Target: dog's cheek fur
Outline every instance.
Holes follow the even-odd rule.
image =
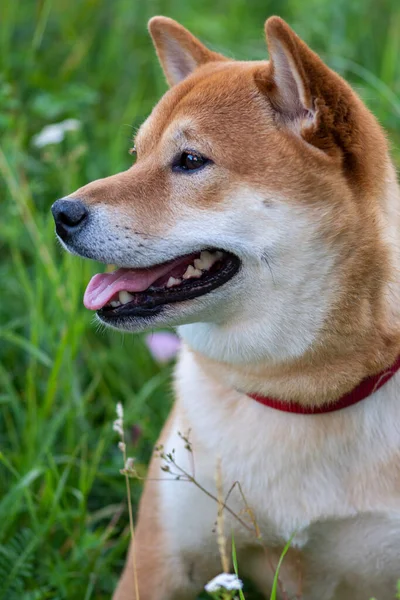
[[[246,364],[263,360],[280,361],[303,354],[316,339],[327,315],[337,286],[335,271],[336,250],[327,247],[321,235],[317,216],[318,208],[311,209],[306,206],[291,206],[283,199],[277,196],[265,203],[265,192],[244,186],[230,190],[225,202],[229,207],[218,212],[197,214],[196,220],[187,215],[174,232],[184,241],[191,235],[196,239],[218,243],[241,258],[243,266],[239,279],[224,293],[225,299],[219,306],[213,305],[212,295],[210,301],[213,319],[182,327],[180,332],[190,345],[213,359]],[[320,208],[325,216],[328,210]]]

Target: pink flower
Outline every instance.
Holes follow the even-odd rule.
[[[153,357],[158,362],[163,363],[167,362],[175,357],[180,347],[180,340],[175,334],[168,332],[158,332],[147,335],[145,338],[145,342]]]

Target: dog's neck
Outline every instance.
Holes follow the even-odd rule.
[[[323,359],[315,360],[305,358],[286,364],[272,366],[267,364],[253,365],[231,365],[221,362],[217,362],[196,351],[188,350],[193,352],[196,360],[206,375],[218,381],[226,387],[247,393],[259,394],[289,403],[298,403],[308,408],[321,406],[336,401],[359,385],[361,381],[370,375],[379,373],[392,365],[400,354],[400,347],[397,351],[387,352],[385,360],[373,363],[363,362],[362,356],[344,358],[325,363]]]
[[[209,376],[234,389],[274,397],[284,401],[301,403],[305,406],[319,406],[336,400],[359,384],[361,380],[384,370],[394,363],[400,354],[400,193],[394,171],[391,167],[388,173],[386,192],[379,208],[383,240],[387,249],[387,263],[372,279],[375,291],[369,295],[367,290],[359,290],[364,302],[356,302],[353,309],[344,305],[335,312],[339,315],[337,321],[332,319],[319,338],[311,343],[300,356],[275,359],[266,351],[267,358],[262,358],[262,347],[260,360],[245,361],[242,354],[240,358],[232,360],[232,344],[235,340],[228,328],[208,323],[201,323],[180,327],[180,333],[189,348],[194,354],[198,363]],[[303,338],[292,345],[301,347]],[[379,284],[379,294],[375,293],[377,280]],[[347,321],[343,317],[343,310],[347,310]]]

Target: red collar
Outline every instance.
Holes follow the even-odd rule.
[[[337,411],[348,407],[357,403],[366,398],[387,383],[400,368],[400,355],[395,363],[387,369],[375,375],[368,377],[363,380],[352,390],[334,402],[326,405],[315,407],[303,406],[297,403],[287,402],[280,400],[255,394],[248,394],[251,398],[264,405],[284,412],[288,412],[298,414],[319,414]]]

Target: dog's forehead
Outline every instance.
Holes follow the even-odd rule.
[[[181,138],[195,137],[206,131],[212,131],[223,124],[230,126],[244,117],[248,120],[252,110],[262,103],[265,109],[268,104],[262,100],[258,89],[254,81],[254,76],[258,63],[250,63],[228,62],[205,66],[199,69],[191,76],[168,91],[157,104],[150,115],[140,128],[135,141],[138,152],[147,154],[156,147],[161,137],[167,136],[173,141],[177,141]]]

